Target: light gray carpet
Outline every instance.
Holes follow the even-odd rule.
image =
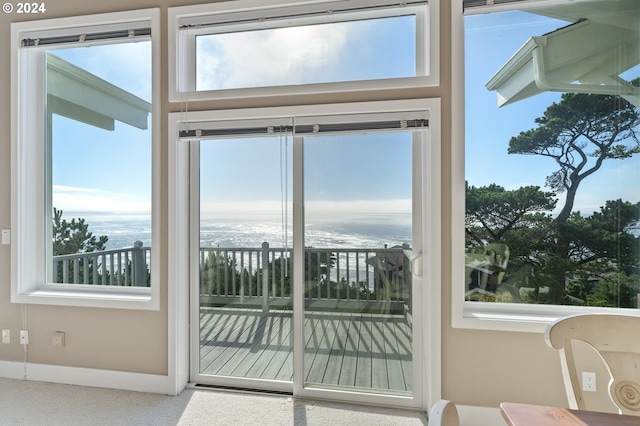
[[[202,389],[187,389],[181,395],[173,397],[163,395],[16,380],[0,378],[0,425],[43,425],[47,426],[60,425],[202,425],[288,425],[303,426],[310,425],[423,426],[428,425],[425,413],[413,411],[318,401],[300,400],[285,396],[261,395]]]

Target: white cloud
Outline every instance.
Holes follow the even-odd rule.
[[[65,211],[117,212],[151,212],[151,202],[132,197],[126,194],[110,194],[105,191],[92,188],[76,187],[70,186],[54,185],[52,195],[52,205],[58,209]]]
[[[348,25],[331,26],[331,30],[327,31],[327,26],[318,25],[314,26],[292,27],[268,30],[204,36],[199,39],[198,62],[198,90],[274,85],[286,83],[291,84],[313,81],[322,81],[328,78],[326,74],[338,65],[340,59],[345,53],[345,45],[352,35]]]

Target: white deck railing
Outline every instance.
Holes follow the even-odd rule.
[[[306,305],[315,309],[346,309],[365,311],[385,303],[389,310],[410,309],[411,287],[410,261],[407,256],[408,246],[389,248],[371,249],[355,248],[306,248],[304,264],[305,272],[304,288]],[[249,306],[267,309],[272,306],[290,308],[292,304],[291,293],[291,284],[293,273],[292,248],[272,248],[265,242],[261,247],[247,248],[226,248],[216,247],[200,249],[200,300],[202,306]],[[53,258],[53,281],[58,283],[118,286],[149,286],[150,247],[143,247],[141,242],[136,242],[133,247],[120,249],[57,256]]]
[[[136,286],[145,287],[149,285],[150,257],[150,247],[144,247],[141,241],[136,241],[132,247],[127,248],[53,256],[52,282],[56,283],[71,284],[84,284],[118,286]]]
[[[307,305],[319,309],[334,309],[349,308],[355,310],[369,309],[373,305],[387,304],[392,309],[406,309],[410,304],[410,290],[411,286],[410,259],[404,254],[409,250],[407,246],[377,249],[339,248],[305,248],[305,297]],[[200,248],[200,288],[201,306],[246,305],[261,306],[266,310],[270,306],[291,307],[291,278],[293,274],[292,252],[291,248],[271,248],[268,243],[263,243],[262,247],[244,248]]]

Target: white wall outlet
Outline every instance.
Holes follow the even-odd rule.
[[[55,347],[64,347],[65,345],[65,333],[63,332],[58,331],[54,333],[52,337],[52,345]]]
[[[23,345],[28,345],[29,341],[28,331],[26,330],[20,330],[20,344]]]
[[[3,329],[2,332],[2,343],[5,344],[10,344],[10,330],[8,329]]]
[[[591,392],[595,392],[596,390],[596,373],[594,372],[582,372],[582,390],[584,391]]]

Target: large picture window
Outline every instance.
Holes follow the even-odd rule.
[[[386,0],[362,1],[332,1],[291,4],[275,0],[260,7],[241,1],[232,9],[222,3],[170,8],[169,19],[174,28],[170,35],[170,101],[186,101],[196,99],[266,95],[290,93],[406,87],[438,83],[437,46],[431,35],[437,29],[437,1],[415,0],[399,3]]]
[[[640,41],[640,4],[630,0],[604,1],[538,2],[528,8],[512,5],[464,10],[465,71],[465,210],[464,233],[465,249],[464,282],[456,282],[458,298],[464,298],[468,316],[478,307],[481,311],[542,312],[552,316],[582,308],[640,308]]]
[[[13,150],[14,190],[14,259],[16,266],[13,300],[40,303],[65,303],[128,307],[156,307],[152,253],[154,142],[154,123],[157,118],[152,106],[156,96],[153,75],[154,28],[153,11],[124,13],[91,17],[80,24],[76,18],[13,25],[14,45],[18,46],[14,53],[15,105]],[[120,303],[105,302],[117,295]],[[64,299],[70,292],[74,295],[71,301]]]

